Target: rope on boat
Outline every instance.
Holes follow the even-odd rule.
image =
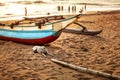
[[[30,18],[25,17],[23,20],[15,21],[15,22],[8,25],[9,24],[0,23],[0,26],[5,26],[18,25],[22,22],[26,20],[33,21],[31,22],[35,21],[33,22],[39,22],[40,24],[44,24],[49,21],[53,20],[57,20],[66,19],[64,17],[60,15],[61,16],[56,16],[44,17]],[[23,22],[23,24],[24,24],[24,23]],[[26,24],[26,23],[25,22],[25,24]]]
[[[35,26],[38,26],[39,30],[40,29],[42,28],[40,27],[49,21],[53,20],[57,20],[66,19],[64,17],[60,15],[61,16],[56,16],[44,17],[30,18],[25,17],[23,20],[16,21],[10,24],[8,24],[0,23],[0,26],[9,26],[12,30],[14,27],[14,25],[24,24],[35,23]],[[26,23],[23,22],[26,20],[30,21]],[[26,14],[27,14],[27,13],[26,12]]]

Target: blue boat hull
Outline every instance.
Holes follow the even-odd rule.
[[[20,31],[8,30],[0,29],[0,39],[4,40],[8,40],[16,42],[18,42],[26,44],[44,44],[52,42],[58,38],[62,31],[58,31],[56,32],[51,30],[47,30],[41,31],[40,30],[36,31]]]

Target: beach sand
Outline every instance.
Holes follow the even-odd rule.
[[[84,15],[78,19],[79,22],[90,29],[99,29],[103,28],[103,32],[96,36],[80,35],[81,34],[67,33],[63,32],[60,37],[49,45],[46,45],[47,50],[48,48],[49,53],[53,55],[58,59],[75,65],[84,67],[112,74],[120,76],[120,11],[111,11],[107,12],[106,11],[102,12],[98,12],[92,15],[90,14]],[[34,45],[28,45],[17,43],[10,41],[6,41],[0,40],[0,80],[110,80],[109,78],[101,77],[102,76],[93,75],[85,73],[79,71],[79,72],[74,70],[54,63],[49,60],[49,59],[44,57],[40,54],[35,53],[31,50]],[[73,24],[69,26],[72,27],[77,26]]]

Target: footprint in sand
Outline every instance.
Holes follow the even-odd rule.
[[[44,80],[58,80],[57,77],[50,77],[46,79]]]
[[[88,78],[86,77],[82,74],[75,74],[71,77],[74,77],[78,79],[79,80],[91,80],[91,78]]]

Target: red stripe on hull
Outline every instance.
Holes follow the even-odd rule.
[[[21,43],[28,44],[44,44],[52,42],[56,40],[59,36],[49,36],[44,38],[32,39],[24,39],[14,38],[8,37],[0,36],[0,39],[3,40],[7,40]]]

